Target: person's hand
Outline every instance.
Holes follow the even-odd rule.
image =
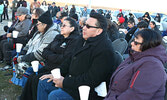
[[[11,37],[12,33],[7,33],[7,37]]]
[[[17,61],[17,57],[14,57],[13,60],[14,64],[15,64],[19,63]]]
[[[48,74],[44,75],[39,78],[40,80],[49,79],[47,82],[49,82],[53,80],[53,75],[51,74]]]
[[[55,83],[55,87],[63,88],[63,83],[64,77],[61,76],[60,78],[54,78],[53,81]]]

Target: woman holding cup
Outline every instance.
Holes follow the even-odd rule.
[[[61,34],[57,35],[52,43],[49,44],[44,50],[42,56],[45,60],[45,67],[39,69],[37,77],[36,75],[31,75],[27,81],[27,82],[23,90],[21,97],[21,99],[25,100],[29,100],[36,99],[37,97],[37,89],[39,78],[42,79],[47,77],[49,75],[45,75],[43,75],[52,72],[50,71],[58,67],[65,59],[70,57],[73,52],[75,48],[76,39],[77,39],[79,35],[79,31],[78,24],[73,19],[69,18],[65,19],[62,25],[61,30]],[[33,94],[33,96],[31,95],[29,94]],[[31,89],[29,88],[32,87]]]
[[[43,61],[45,59],[42,57],[42,53],[45,47],[46,47],[54,40],[55,36],[59,34],[59,30],[60,30],[59,26],[57,24],[53,24],[53,22],[49,11],[44,13],[38,18],[38,23],[37,27],[38,31],[34,33],[33,37],[31,38],[23,49],[20,54],[20,56],[16,57],[14,61],[15,63],[15,64],[20,65],[16,63],[23,63],[23,62],[30,63],[35,60],[39,61]],[[32,71],[34,70],[30,69],[26,71],[26,75],[23,75],[28,77],[28,76],[34,72]],[[23,83],[19,85],[24,87],[24,86],[27,78],[24,80],[21,81],[25,81],[25,82],[21,82]],[[12,80],[12,82],[16,82],[14,80],[19,78],[15,77],[13,77]],[[22,68],[21,70],[25,70],[24,71],[26,70]],[[13,83],[17,85],[19,84],[15,83]],[[21,79],[23,78],[19,79],[19,82]],[[18,72],[20,71],[15,71]],[[23,72],[22,74],[24,74]],[[58,30],[55,30],[56,29]],[[29,65],[30,67],[30,64]]]

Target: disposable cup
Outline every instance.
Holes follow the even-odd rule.
[[[31,64],[34,72],[38,72],[39,61],[32,61]]]
[[[98,96],[105,97],[107,94],[106,82],[102,82],[100,85],[95,88],[95,92],[96,91]]]
[[[13,38],[17,38],[19,32],[17,31],[13,31]]]
[[[20,53],[22,48],[23,44],[19,43],[16,43],[16,52],[19,53]]]
[[[13,22],[8,22],[8,27],[11,27],[12,23]]]
[[[51,74],[52,74],[54,78],[60,78],[61,76],[60,69],[58,68],[51,70]]]
[[[80,96],[80,100],[88,100],[90,88],[91,87],[84,85],[80,86],[79,86],[78,90],[79,89]]]

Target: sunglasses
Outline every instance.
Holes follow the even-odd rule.
[[[83,26],[87,26],[85,27],[89,29],[90,28],[99,28],[101,27],[91,26],[89,25],[84,23]]]
[[[133,39],[132,42],[134,42],[135,45],[141,44],[140,45],[144,43],[140,43],[136,41]]]
[[[72,27],[64,24],[60,26],[63,27],[63,28],[67,26],[68,27]]]

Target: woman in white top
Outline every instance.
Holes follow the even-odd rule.
[[[46,2],[47,1],[43,1],[40,7],[42,9],[45,11],[49,10],[48,9],[48,6]]]

